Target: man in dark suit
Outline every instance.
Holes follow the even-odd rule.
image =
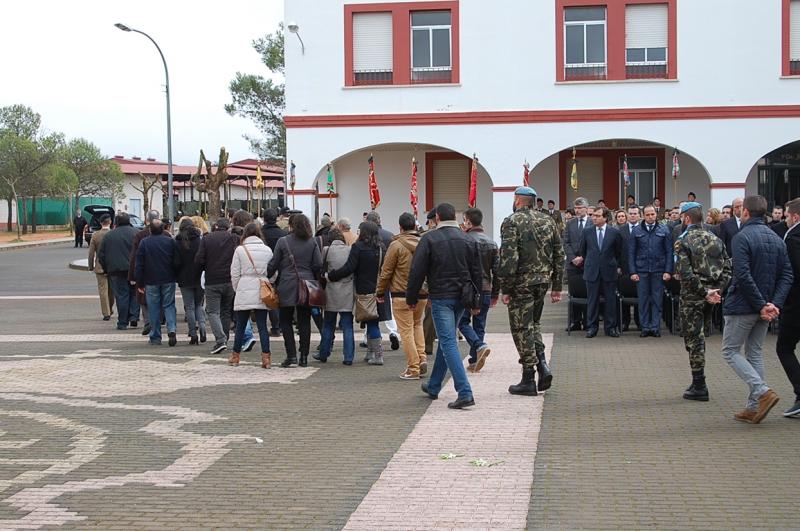
[[[641,220],[639,207],[634,204],[627,207],[627,223],[619,227],[620,232],[623,240],[622,263],[621,262],[622,274],[627,278],[631,276],[628,260],[628,248],[630,244],[631,233]],[[622,331],[628,331],[630,326],[632,305],[623,303],[621,321]],[[641,330],[638,307],[634,307],[634,320],[637,326]]]
[[[583,197],[579,197],[574,200],[573,204],[575,212],[575,216],[566,225],[564,230],[563,243],[567,261],[566,266],[566,271],[568,280],[575,277],[581,277],[583,272],[576,260],[585,229],[592,226],[587,214],[588,200]],[[569,327],[571,331],[580,330],[585,323],[585,309],[574,304]]]
[[[795,353],[795,349],[800,337],[800,198],[789,201],[786,205],[786,224],[788,228],[784,238],[789,258],[794,274],[794,280],[780,316],[779,334],[776,346],[777,355],[792,386],[795,394],[795,402],[790,408],[784,411],[784,416],[790,417],[800,415],[800,364]]]
[[[739,231],[742,223],[741,221],[743,198],[739,197],[733,200],[731,211],[731,218],[722,222],[720,226],[719,236],[725,244],[726,250],[729,256],[732,256],[732,239]]]
[[[594,226],[585,229],[577,257],[578,265],[583,265],[584,269],[583,277],[586,282],[588,299],[587,312],[587,339],[597,336],[601,293],[605,299],[604,324],[605,334],[610,337],[620,337],[617,325],[616,285],[618,276],[621,271],[621,263],[623,243],[619,230],[607,224],[609,213],[607,207],[597,207],[592,215]]]

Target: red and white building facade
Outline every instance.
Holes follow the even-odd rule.
[[[531,165],[531,183],[545,201],[552,198],[561,210],[577,196],[585,196],[593,203],[602,197],[609,206],[622,204],[626,192],[645,205],[656,195],[669,207],[693,192],[707,206],[721,207],[737,196],[762,192],[772,202],[781,202],[800,194],[800,124],[800,0],[538,0],[533,2],[465,0],[393,2],[286,0],[285,19],[298,25],[303,44],[293,35],[286,33],[287,158],[296,164],[295,206],[309,213],[328,211],[357,220],[369,207],[367,158],[372,154],[383,203],[378,207],[386,227],[394,230],[399,213],[409,210],[409,185],[412,157],[418,161],[420,212],[446,200],[466,209],[471,156],[479,156],[478,207],[484,211],[487,230],[498,238],[501,221],[510,211],[514,187],[521,185],[525,160]],[[326,195],[327,164],[332,164],[336,193]],[[568,185],[574,152],[578,170],[578,191]],[[622,160],[627,157],[632,182],[627,188],[622,185]],[[672,155],[677,148],[681,172],[676,182],[672,178]]]

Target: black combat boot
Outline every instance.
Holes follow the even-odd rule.
[[[522,378],[519,384],[509,386],[508,390],[510,394],[516,395],[533,396],[537,396],[537,387],[535,381],[534,382],[535,369],[523,369]]]
[[[538,355],[538,361],[536,370],[539,374],[538,383],[538,391],[544,391],[551,388],[553,376],[548,364],[543,353]]]
[[[698,401],[702,401],[706,402],[709,401],[709,393],[705,382],[704,371],[692,371],[693,380],[692,384],[687,388],[683,395],[683,399]]]

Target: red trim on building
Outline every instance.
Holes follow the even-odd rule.
[[[313,189],[298,189],[292,190],[290,189],[285,192],[285,195],[290,196],[295,195],[299,196],[300,195],[317,195],[317,190]]]
[[[340,195],[337,193],[330,194],[326,193],[320,193],[316,196],[320,199],[337,199]]]
[[[790,56],[791,38],[790,39],[791,12],[790,5],[792,0],[782,0],[781,11],[781,30],[782,76],[791,76]]]
[[[492,192],[515,192],[518,187],[516,186],[493,186],[491,189]]]
[[[425,152],[425,210],[429,211],[435,206],[433,202],[433,185],[435,176],[433,169],[435,160],[471,160],[470,158],[456,152]],[[468,187],[468,180],[464,185]]]
[[[606,55],[607,73],[606,80],[627,80],[626,72],[625,32],[625,10],[627,5],[642,4],[668,4],[668,42],[667,79],[677,79],[677,0],[626,0],[622,1],[608,0],[556,0],[556,81],[561,82],[566,81],[564,70],[564,8],[571,7],[606,6]]]
[[[656,157],[656,195],[663,199],[665,195],[666,148],[652,148],[648,149],[576,149],[576,157],[579,161],[581,157],[603,158],[603,198],[610,209],[617,202],[622,203],[625,199],[619,197],[620,193],[619,188],[621,182],[619,160],[626,154],[630,156],[647,156]],[[569,178],[567,171],[567,163],[572,157],[572,150],[564,150],[559,153],[559,207],[562,211],[567,208],[567,189]],[[591,204],[601,198],[588,198]],[[578,176],[580,185],[580,168]]]
[[[451,49],[452,57],[451,84],[458,84],[460,80],[460,35],[459,2],[455,0],[440,0],[442,1],[385,3],[349,4],[344,6],[344,54],[345,60],[344,71],[345,77],[344,86],[354,86],[353,65],[353,13],[368,13],[391,12],[393,23],[393,60],[392,85],[411,85],[411,12],[418,11],[444,11],[449,10],[451,14],[451,36],[452,44]]]
[[[543,123],[627,121],[703,120],[716,119],[800,118],[800,105],[763,105],[761,106],[735,106],[644,108],[525,111],[492,111],[441,113],[410,113],[342,115],[288,116],[284,118],[286,128],[359,127],[382,126],[455,125]]]
[[[746,189],[746,183],[712,183],[708,186],[712,189]]]

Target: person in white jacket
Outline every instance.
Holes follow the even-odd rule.
[[[251,311],[254,311],[260,339],[262,356],[262,367],[268,369],[271,365],[271,358],[269,338],[269,329],[267,325],[268,307],[261,301],[260,292],[261,280],[267,280],[267,268],[273,254],[270,248],[265,244],[261,238],[260,226],[254,221],[245,226],[240,245],[236,248],[231,265],[231,277],[232,285],[235,291],[234,307],[236,326],[234,346],[229,359],[229,364],[236,367],[239,363],[245,329],[250,317]]]

